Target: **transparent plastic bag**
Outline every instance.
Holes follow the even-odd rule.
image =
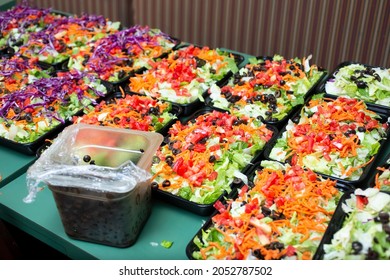
[[[129,192],[142,182],[148,181],[151,176],[149,170],[153,156],[163,139],[162,135],[156,133],[81,124],[75,124],[64,129],[48,148],[44,151],[36,162],[27,170],[27,180],[28,194],[23,201],[27,203],[33,202],[39,189],[43,185],[47,185],[59,187],[71,187],[92,189],[96,191],[122,193]]]

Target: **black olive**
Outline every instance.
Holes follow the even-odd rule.
[[[176,148],[172,149],[172,153],[173,155],[177,155],[181,153],[181,150],[179,149],[174,149]]]
[[[216,74],[216,70],[212,68],[210,68],[209,72],[212,74]]]
[[[270,215],[272,211],[267,207],[263,206],[262,205],[261,210],[263,214],[263,215],[268,216]]]
[[[259,94],[255,96],[254,99],[256,101],[262,101],[266,98],[265,95],[264,95]]]
[[[95,163],[96,165],[95,160],[91,160],[90,163],[91,165],[95,165]]]
[[[132,67],[134,63],[134,60],[130,58],[126,61],[126,65]]]
[[[216,157],[213,155],[212,154],[209,158],[209,162],[212,163],[216,161]]]
[[[257,119],[261,121],[262,122],[264,122],[264,117],[260,115],[256,117],[258,118]]]
[[[125,77],[126,73],[124,70],[120,70],[118,73],[118,79],[123,79]]]
[[[164,137],[163,142],[163,143],[168,144],[170,142],[170,138],[168,135]]]
[[[279,84],[282,86],[286,84],[286,81],[282,80],[280,80]]]
[[[151,183],[151,188],[154,189],[158,189],[159,185],[158,183],[154,181],[154,182]]]
[[[265,114],[267,116],[271,116],[273,114],[272,111],[266,111]]]
[[[367,83],[363,81],[357,81],[356,84],[358,88],[362,88],[362,89],[367,87]]]
[[[390,226],[387,224],[383,224],[382,229],[383,227],[383,231],[389,235],[390,235]]]
[[[277,108],[277,105],[273,103],[272,103],[268,105],[269,108],[274,110],[275,109]]]
[[[275,97],[277,98],[281,97],[281,92],[279,90],[275,92]]]
[[[142,153],[144,153],[144,149],[143,150],[142,148],[138,150]]]
[[[196,65],[197,68],[204,66],[206,63],[206,61],[198,57],[195,57]]]
[[[85,162],[90,162],[91,160],[91,156],[87,155],[84,155],[83,160]]]
[[[358,241],[353,241],[351,245],[352,245],[352,251],[353,249],[352,253],[354,254],[358,254],[363,248],[362,244]]]
[[[379,215],[378,215],[382,223],[388,223],[389,221],[389,213],[385,212],[380,212]]]
[[[242,180],[239,178],[235,177],[233,180],[233,184],[238,184],[242,183]]]
[[[172,156],[168,156],[165,158],[165,162],[169,165],[171,165],[173,163],[174,159]]]
[[[198,141],[198,143],[203,144],[205,144],[207,142],[208,138],[207,136],[203,138]]]
[[[13,110],[15,114],[19,114],[21,112],[21,108],[19,107],[14,107]]]
[[[366,259],[369,260],[377,260],[379,256],[379,254],[371,249],[370,247],[366,256]]]
[[[148,114],[150,115],[154,114],[152,115],[159,115],[160,111],[158,106],[156,107],[150,107],[148,111]]]
[[[253,256],[257,258],[257,259],[264,260],[264,257],[259,249],[255,249],[254,251],[253,249]]]
[[[373,76],[378,82],[381,82],[381,77],[376,73],[374,73]]]
[[[168,180],[164,180],[162,183],[162,186],[165,187],[169,187],[171,184],[172,183]]]
[[[352,81],[356,81],[357,79],[357,77],[352,75],[350,78]]]
[[[32,122],[33,120],[33,118],[31,114],[29,113],[28,112],[25,116],[25,120],[28,122]]]
[[[116,116],[113,118],[113,122],[116,124],[119,124],[120,120],[120,118]]]
[[[363,126],[359,126],[358,129],[359,132],[365,132],[366,130],[367,129]]]
[[[238,82],[238,85],[241,86],[245,84],[245,81],[242,81]]]
[[[247,100],[246,98],[246,103],[249,104],[253,104],[253,99],[252,98],[248,98]]]
[[[295,66],[294,65],[290,65],[289,68],[291,70],[295,70]]]

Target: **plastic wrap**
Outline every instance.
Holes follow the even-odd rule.
[[[55,139],[53,143],[27,171],[27,180],[28,194],[23,201],[27,203],[34,201],[36,194],[42,185],[82,188],[104,192],[126,193],[134,189],[138,184],[149,180],[151,176],[148,170],[149,159],[162,140],[162,136],[155,133],[144,133],[136,131],[78,124],[68,127]],[[132,137],[136,137],[139,141],[128,141]],[[93,158],[89,160],[85,160],[84,156]],[[94,155],[99,162],[93,162]],[[112,160],[102,159],[109,156]],[[123,139],[129,142],[123,145]],[[150,135],[155,138],[146,137]]]

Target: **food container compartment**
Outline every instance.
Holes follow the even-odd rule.
[[[350,184],[354,186],[360,186],[363,182],[367,180],[370,175],[374,170],[378,163],[378,155],[382,154],[385,151],[386,147],[387,140],[390,134],[390,125],[386,130],[386,136],[380,142],[380,146],[377,153],[373,156],[374,158],[370,163],[363,167],[363,171],[359,179],[349,180],[351,179],[345,179],[338,177],[329,175],[313,170],[318,174],[343,183]],[[264,152],[264,158],[268,160],[277,160],[269,156],[271,152],[277,142],[279,138],[281,138],[286,129],[288,122],[279,132],[278,136],[273,139],[266,148]],[[380,117],[379,122],[383,124],[385,123],[389,123],[390,117],[385,111],[381,110],[381,112],[377,111],[376,112]],[[294,114],[290,120],[296,123],[298,123],[301,117],[301,112],[299,111]],[[333,98],[325,94],[323,98],[330,98],[334,100],[338,97]]]
[[[157,133],[82,124],[76,124],[68,127],[56,138],[51,146],[45,150],[35,163],[28,169],[27,180],[30,194],[25,198],[25,202],[32,202],[37,194],[37,183],[42,182],[51,189],[65,231],[68,236],[75,239],[117,247],[128,247],[135,243],[151,213],[150,165],[155,151],[163,140],[163,136]]]
[[[218,207],[215,207],[214,211],[210,217],[205,223],[198,231],[187,245],[186,248],[186,254],[189,259],[193,260],[197,259],[193,255],[193,253],[199,251],[199,248],[196,243],[195,238],[198,238],[203,242],[202,236],[204,232],[207,232],[207,230],[214,226],[213,218],[220,213],[216,208],[222,208],[220,204]],[[253,184],[257,170],[262,170],[261,161],[257,161],[247,171],[246,173],[248,177],[248,184],[246,185],[242,183],[236,187],[226,199],[223,204],[225,209],[232,209],[236,206],[232,206],[231,202],[236,200],[238,197],[238,189],[242,187],[247,187],[250,189],[255,186]],[[344,193],[354,189],[352,186],[347,184],[336,182],[335,187],[341,192],[340,194],[341,198]],[[236,219],[240,219],[240,215],[236,215],[242,212],[239,209],[235,211]],[[230,216],[224,214],[224,218],[228,221]],[[259,203],[263,209],[265,201]],[[246,203],[241,202],[240,206],[241,205],[245,205]],[[265,239],[261,239],[263,243],[266,242]],[[282,171],[287,167],[282,167]],[[230,256],[230,257],[234,259],[234,256]],[[252,202],[248,201],[249,205]],[[274,162],[278,165],[280,163]],[[253,257],[255,260],[256,258],[254,255]],[[265,213],[262,209],[261,212]],[[213,238],[218,239],[216,236]],[[314,256],[315,251],[312,255]],[[230,208],[227,206],[230,205]]]
[[[328,95],[333,97],[337,97],[337,95],[336,94],[332,94],[326,91],[326,83],[330,81],[335,78],[335,75],[339,72],[341,68],[346,67],[350,65],[356,64],[368,68],[368,69],[377,68],[384,70],[387,68],[382,67],[369,65],[358,62],[350,61],[346,61],[341,63],[334,69],[334,71],[329,74],[318,86],[318,92],[322,92],[327,94]],[[383,104],[377,104],[377,102],[371,101],[365,101],[366,105],[367,103],[368,108],[374,111],[378,111],[385,110],[390,111],[390,102],[388,102],[387,106]],[[354,97],[359,99],[359,96],[357,96],[350,92],[349,97]],[[353,83],[350,79],[349,83]],[[370,78],[370,75],[366,76]],[[343,96],[347,96],[345,93]]]
[[[390,192],[390,152],[388,155],[383,158],[383,162],[378,164],[377,168],[371,172],[370,176],[368,176],[367,180],[361,185],[365,185],[369,188],[374,188],[376,187],[383,191]]]
[[[203,216],[207,216],[211,214],[214,210],[214,206],[213,206],[216,201],[223,201],[226,196],[228,196],[228,192],[224,191],[218,198],[211,203],[205,204],[194,202],[183,198],[178,195],[173,194],[167,191],[164,191],[152,185],[152,194],[159,198],[179,207],[187,210],[196,214]],[[200,116],[209,113],[213,111],[225,112],[224,110],[209,108],[206,107],[197,111],[190,116],[184,124],[188,123]],[[245,174],[254,162],[256,162],[262,159],[264,149],[268,145],[268,141],[264,147],[255,154],[252,159],[250,163],[241,170],[238,170],[242,173]],[[238,178],[235,178],[229,187],[233,190],[239,185],[241,184],[242,180]],[[266,124],[266,128],[270,130],[273,134],[271,139],[277,135],[277,128]],[[169,137],[169,131],[168,133],[166,137]],[[167,144],[165,140],[163,144]]]
[[[290,119],[294,113],[298,111],[302,106],[302,104],[298,104],[293,107],[288,111],[284,110],[288,114],[278,120],[266,119],[266,117],[260,115],[255,117],[262,118],[264,123],[269,124],[275,126],[280,130],[289,118]],[[324,80],[327,75],[327,71],[321,68],[318,68],[318,72],[320,75],[317,80],[313,84],[309,90],[303,95],[303,99],[306,100],[316,92],[319,84]],[[229,84],[234,86],[237,82],[233,83],[237,76],[242,80],[239,81],[248,83],[247,77],[245,71],[242,75],[238,75],[238,73],[225,79],[225,82],[217,85],[221,88]],[[238,101],[232,101],[227,98],[224,94],[222,94],[223,98],[229,101],[229,108],[224,107],[223,109],[227,110],[234,114],[242,114],[240,111],[239,106],[244,106],[235,104]],[[206,105],[215,108],[222,108],[215,105],[214,100],[210,96],[210,91],[204,95]],[[265,60],[273,61],[273,56],[257,56],[255,60],[260,60],[267,61]],[[264,88],[264,89],[258,91],[265,93],[265,95],[276,92],[276,90],[271,90],[267,93],[268,89]],[[246,65],[241,68],[241,70],[246,69],[247,65],[249,67],[254,65],[248,62]],[[257,70],[259,73],[265,70]],[[249,101],[248,103],[246,106],[249,106]],[[250,102],[253,103],[254,101]]]
[[[356,232],[358,224],[362,224],[356,218],[358,214],[352,216],[352,219],[343,209],[343,204],[354,195],[358,192],[361,194],[363,189],[358,189],[356,190],[351,190],[347,192],[342,196],[340,200],[333,216],[326,231],[314,256],[313,259],[317,260],[321,260],[325,259],[326,252],[324,246],[330,245],[336,233],[344,227],[344,223],[346,223],[349,221],[354,221],[351,230]],[[352,240],[357,237],[350,234],[351,240],[344,240],[342,248],[351,251],[351,241],[363,241],[361,240]],[[370,210],[368,215],[373,216],[375,223],[381,223],[380,218],[377,211]],[[364,201],[362,206],[358,206],[361,207],[359,214],[364,218],[366,206]],[[362,257],[357,256],[360,254],[351,254],[343,259],[361,259]],[[373,238],[366,232],[366,235],[364,236],[365,242],[376,242],[368,239]],[[390,192],[384,191],[379,191],[379,195],[390,195]],[[377,191],[371,188],[366,188],[366,191],[370,190]],[[355,210],[357,206],[353,206],[351,210]],[[364,196],[361,196],[364,200],[368,197]],[[389,209],[389,202],[385,208]],[[372,254],[373,259],[376,259],[374,254]],[[363,258],[367,258],[367,253]],[[373,230],[370,232],[378,232]],[[358,201],[361,198],[357,198]],[[386,236],[389,236],[388,232]],[[386,223],[389,225],[389,222]],[[389,242],[386,244],[390,244]]]

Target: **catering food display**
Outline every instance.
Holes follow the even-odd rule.
[[[157,28],[138,25],[125,27],[102,16],[84,14],[80,16],[29,7],[23,3],[0,14],[0,145],[15,151],[37,157],[5,180],[10,181],[26,171],[28,186],[35,185],[25,202],[31,202],[38,191],[36,183],[41,180],[51,190],[66,233],[71,238],[117,247],[127,247],[135,243],[157,200],[165,200],[157,207],[169,207],[169,213],[184,219],[206,217],[184,250],[189,259],[257,260],[292,259],[389,259],[390,161],[382,162],[390,143],[390,69],[356,62],[343,62],[331,73],[311,62],[312,56],[287,59],[278,53],[272,56],[252,56],[217,47],[201,46],[183,42]],[[170,250],[178,245],[164,235],[160,245]],[[168,224],[176,231],[175,219]]]

